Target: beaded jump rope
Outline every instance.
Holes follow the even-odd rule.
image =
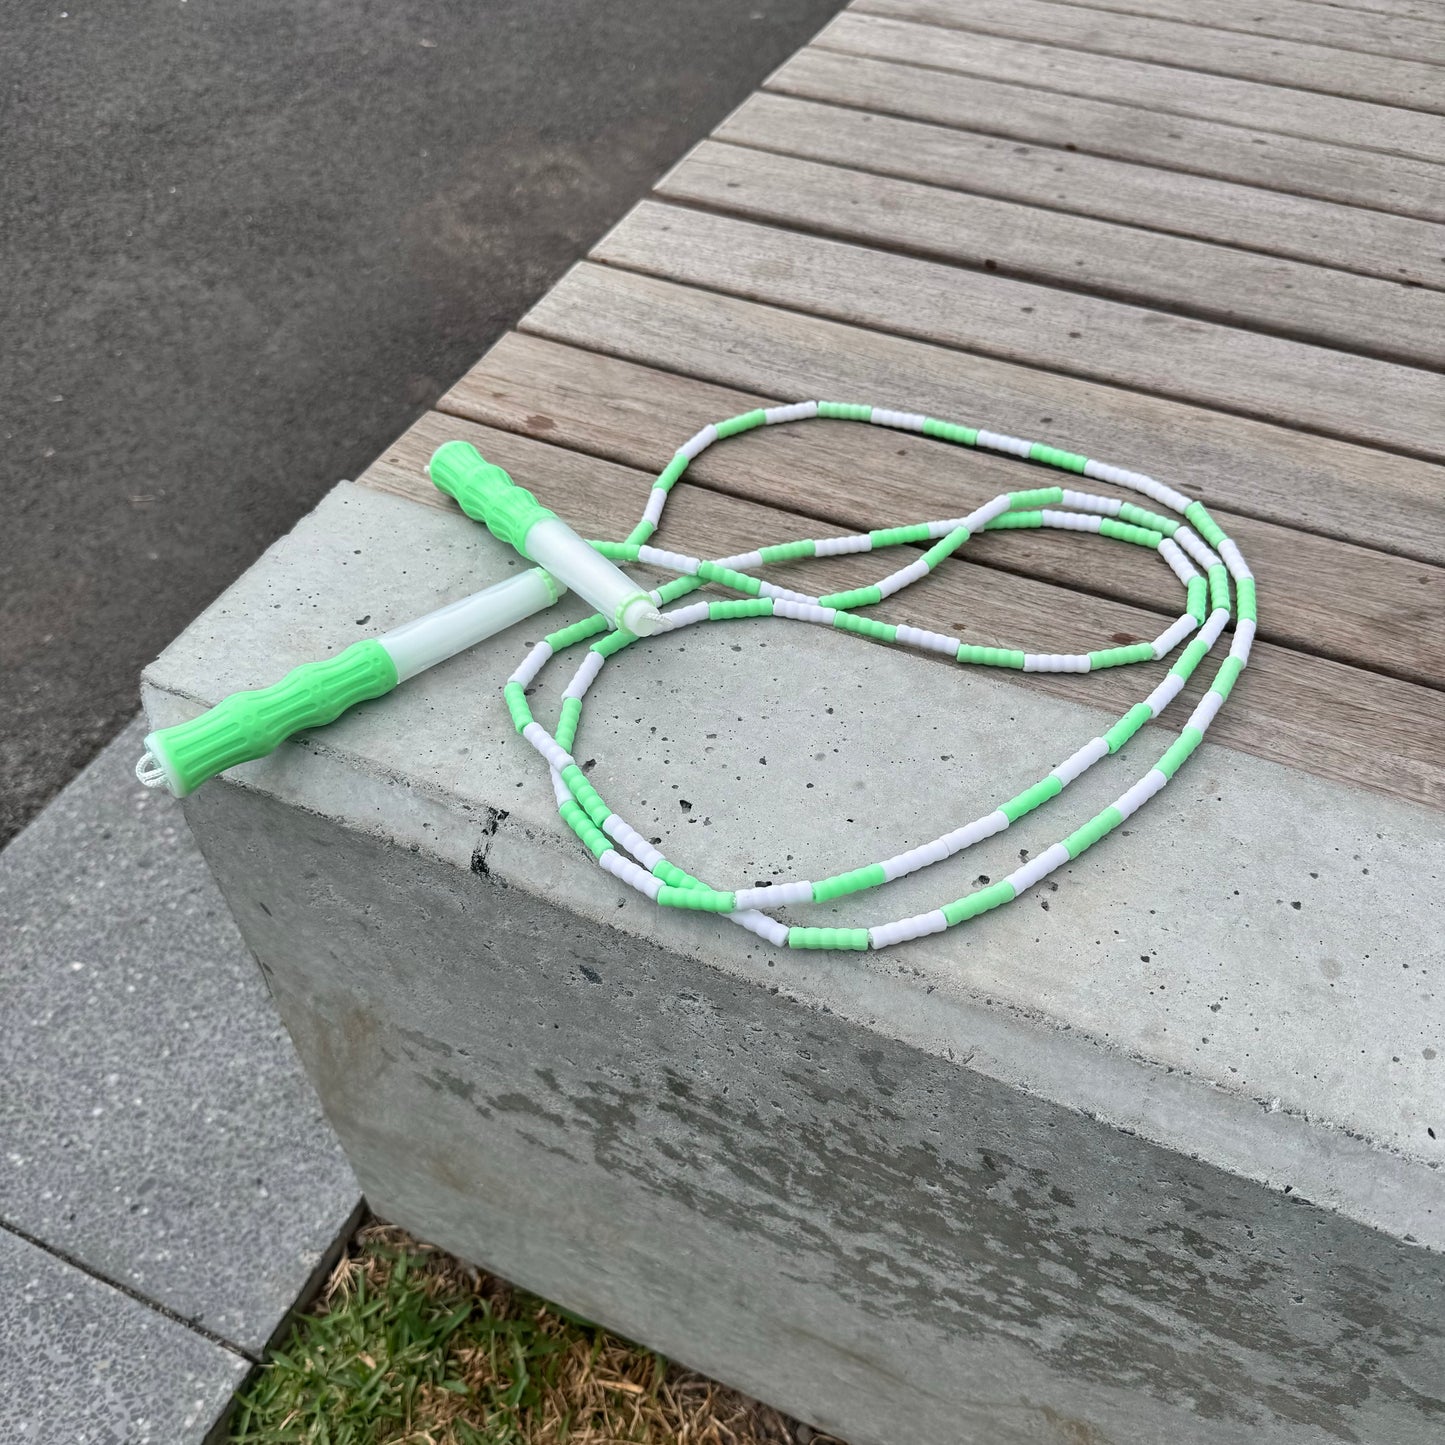
[[[1199,502],[1152,478],[1039,443],[864,404],[807,402],[752,411],[705,427],[680,448],[654,483],[642,519],[623,543],[591,543],[608,558],[672,570],[680,575],[650,595],[662,607],[709,582],[744,595],[740,600],[698,601],[664,614],[673,630],[708,622],[767,616],[810,623],[956,658],[960,663],[1036,672],[1082,673],[1163,658],[1196,633],[1163,682],[1113,724],[1032,785],[979,818],[894,856],[813,881],[794,879],[763,887],[715,888],[669,860],[607,803],[570,754],[586,695],[607,661],[637,639],[616,630],[592,644],[565,689],[555,733],[534,719],[524,692],[551,658],[607,630],[600,614],[553,633],[534,646],[504,687],[514,725],[547,763],[561,816],[602,868],[661,906],[720,913],[773,945],[809,949],[876,949],[944,930],[1011,901],[1106,836],[1164,787],[1199,744],[1247,663],[1256,626],[1255,581],[1239,549]],[[1128,502],[1056,486],[1001,495],[965,516],[840,537],[796,540],[709,562],[649,545],[670,491],[693,459],[713,443],[752,429],[816,418],[869,423],[1018,457],[1141,493],[1185,520],[1162,515]],[[974,646],[952,636],[854,615],[923,578],[979,531],[1040,527],[1086,532],[1155,550],[1185,587],[1185,611],[1153,641],[1076,655],[1027,653],[1018,649]],[[870,889],[933,865],[1004,829],[1053,798],[1102,758],[1115,752],[1178,695],[1233,616],[1236,620],[1230,651],[1180,734],[1139,781],[1076,830],[1003,878],[927,912],[866,927],[789,927],[762,910],[828,901]],[[750,576],[751,569],[778,562],[875,550],[931,542],[921,557],[868,586],[814,598]]]
[[[805,949],[877,949],[947,929],[1009,902],[1099,841],[1161,790],[1198,746],[1247,663],[1256,629],[1255,581],[1238,548],[1199,502],[1150,477],[1039,443],[887,409],[845,403],[807,402],[757,409],[705,427],[679,449],[653,484],[643,516],[624,542],[587,542],[465,443],[448,442],[432,457],[428,473],[467,513],[539,566],[321,662],[301,665],[270,688],[234,694],[199,717],[150,734],[136,773],[142,783],[184,796],[227,767],[268,754],[299,729],[326,725],[355,703],[381,695],[432,665],[554,604],[569,585],[603,610],[542,639],[507,680],[502,691],[515,727],[547,764],[560,816],[602,868],[662,907],[718,913],[773,945]],[[748,616],[805,622],[951,657],[963,664],[1038,672],[1085,672],[1162,659],[1191,639],[1162,683],[1038,781],[977,819],[901,853],[814,881],[794,879],[762,887],[716,888],[668,859],[607,803],[571,755],[586,695],[608,660],[642,636]],[[705,560],[650,546],[672,487],[707,446],[753,429],[815,418],[867,423],[1012,456],[1137,492],[1177,516],[1162,515],[1129,502],[1057,486],[1002,494],[965,516],[828,538],[787,541],[721,559]],[[1091,533],[1155,550],[1185,588],[1185,611],[1153,641],[1070,655],[975,646],[949,635],[856,615],[923,578],[979,531],[1041,527]],[[1060,794],[1098,761],[1118,750],[1177,697],[1233,617],[1231,648],[1178,737],[1137,782],[1080,827],[1000,880],[923,913],[866,927],[790,927],[763,910],[826,902],[920,871],[995,835]],[[817,597],[777,586],[751,575],[768,564],[931,543],[921,556],[873,584]],[[563,694],[555,732],[534,719],[525,693],[551,658],[594,638]],[[650,594],[619,570],[621,561],[655,567],[679,574]],[[708,582],[742,595],[738,599],[695,602],[658,613]]]

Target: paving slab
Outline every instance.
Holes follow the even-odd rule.
[[[5,1440],[21,1445],[199,1445],[226,1409],[250,1362],[4,1229],[0,1229],[0,1384]]]
[[[358,1206],[358,1188],[267,995],[266,987],[177,810],[139,788],[132,771],[143,728],[132,723],[0,857],[0,919],[4,920],[4,961],[0,973],[0,1220],[251,1353],[264,1347]]]
[[[654,909],[596,869],[558,819],[536,755],[509,728],[499,683],[556,614],[485,645],[193,797],[186,810],[376,1209],[431,1239],[857,1442],[892,1440],[904,1418],[915,1442],[1178,1439],[1205,1442],[1435,1441],[1445,1410],[1445,1195],[1439,987],[1445,853],[1435,813],[1211,745],[1130,826],[1036,894],[952,932],[880,955],[775,953],[721,920]],[[813,629],[754,620],[641,644],[603,672],[577,743],[607,797],[673,857],[723,886],[798,872],[817,877],[909,845],[992,808],[1108,724],[1099,709]],[[148,670],[147,709],[161,726],[372,629],[385,628],[520,565],[461,516],[343,483]],[[944,867],[808,914],[808,921],[850,924],[921,911],[1047,846],[1142,771],[1173,734],[1152,726],[1056,806]],[[533,701],[548,716],[561,683],[554,668]]]

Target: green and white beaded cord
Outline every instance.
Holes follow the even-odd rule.
[[[606,802],[570,754],[586,695],[608,658],[637,640],[596,615],[553,633],[533,647],[503,688],[514,725],[548,764],[560,815],[602,868],[662,906],[719,913],[774,945],[798,948],[875,949],[946,929],[1011,901],[1099,841],[1161,790],[1198,746],[1249,659],[1256,624],[1255,581],[1238,548],[1199,502],[1150,477],[1038,443],[912,414],[855,404],[807,402],[752,411],[705,427],[680,448],[654,483],[643,517],[624,543],[592,543],[607,558],[664,568],[680,574],[650,595],[662,607],[711,582],[743,595],[738,600],[696,601],[665,614],[672,629],[742,617],[769,617],[805,622],[951,656],[961,663],[1029,671],[1086,672],[1164,658],[1195,633],[1164,681],[1099,736],[1091,739],[1041,779],[978,819],[901,853],[814,881],[795,879],[765,887],[715,888],[669,860]],[[817,418],[864,422],[1012,455],[1135,491],[1183,520],[1121,500],[1056,486],[1000,495],[968,515],[842,537],[784,542],[723,559],[700,559],[650,546],[670,490],[708,445],[754,428]],[[925,577],[978,531],[1039,527],[1086,532],[1156,550],[1185,588],[1185,611],[1153,641],[1079,654],[1040,654],[1012,648],[976,647],[948,635],[853,615]],[[830,901],[921,870],[992,836],[1052,799],[1101,759],[1112,754],[1176,698],[1233,617],[1232,647],[1179,736],[1138,781],[1083,825],[1000,880],[928,912],[867,927],[789,927],[762,910]],[[871,585],[815,598],[753,577],[752,569],[779,562],[870,551],[931,542],[922,556]],[[535,720],[525,693],[552,656],[595,638],[566,687],[555,734]]]

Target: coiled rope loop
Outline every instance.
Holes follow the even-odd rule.
[[[756,410],[707,426],[681,447],[654,483],[642,518],[625,542],[592,544],[612,559],[663,568],[679,574],[651,595],[663,607],[710,582],[741,595],[735,600],[696,601],[667,613],[673,629],[743,617],[770,617],[819,625],[954,658],[960,663],[1029,671],[1085,672],[1161,659],[1191,638],[1165,679],[1151,693],[1038,781],[977,819],[887,859],[866,863],[817,881],[792,879],[766,887],[716,887],[687,872],[664,855],[609,806],[570,754],[586,694],[608,659],[637,640],[629,632],[608,632],[600,614],[556,631],[534,646],[503,687],[514,725],[547,763],[561,816],[602,868],[662,906],[718,913],[774,945],[810,949],[877,949],[952,927],[1011,901],[1103,838],[1163,788],[1199,744],[1248,661],[1256,624],[1255,583],[1242,554],[1201,504],[1155,479],[1052,447],[918,415],[854,404],[809,402]],[[1000,495],[966,516],[889,528],[851,536],[783,542],[727,558],[705,560],[649,546],[670,492],[693,459],[714,442],[762,426],[797,422],[817,417],[869,423],[1014,456],[1132,490],[1174,515],[1164,515],[1125,501],[1055,486]],[[855,615],[926,576],[979,531],[1039,527],[1089,532],[1156,551],[1185,588],[1185,611],[1153,641],[1071,656],[971,645],[949,635]],[[1176,697],[1234,618],[1231,649],[1178,737],[1136,783],[1083,825],[1003,878],[927,912],[866,927],[790,927],[763,910],[830,901],[930,867],[1001,831],[1061,793],[1096,762],[1115,752]],[[931,543],[917,559],[868,586],[818,597],[775,586],[751,574],[770,563]],[[550,658],[594,638],[565,690],[555,733],[533,718],[525,693]]]

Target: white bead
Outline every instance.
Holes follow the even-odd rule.
[[[1165,786],[1168,780],[1166,775],[1154,768],[1142,779],[1129,788],[1113,805],[1125,818],[1129,817]]]
[[[507,681],[520,683],[524,687],[529,686],[552,655],[552,647],[544,640],[537,643],[529,652],[523,662]]]
[[[898,625],[895,638],[899,643],[941,653],[955,658],[962,643],[959,639],[942,634],[906,625]]]
[[[1108,743],[1103,737],[1096,737],[1078,750],[1052,771],[1052,776],[1057,777],[1062,784],[1067,785],[1108,754]]]
[[[1232,538],[1227,537],[1221,540],[1218,549],[1221,558],[1229,570],[1232,578],[1237,582],[1243,580],[1252,579],[1254,575],[1247,565],[1237,545]]]
[[[1016,896],[1035,884],[1052,871],[1070,860],[1069,852],[1061,843],[1057,843],[1009,874],[1005,880],[1013,887]]]
[[[1198,564],[1206,572],[1213,566],[1219,565],[1221,559],[1189,526],[1179,526],[1174,535],[1174,539]]]
[[[872,547],[871,537],[865,533],[847,536],[819,539],[815,540],[815,557],[831,556],[871,551]]]
[[[563,693],[564,698],[582,698],[600,672],[605,662],[605,658],[602,654],[589,650],[585,655],[572,679]]]
[[[1110,498],[1065,488],[1063,492],[1063,504],[1082,512],[1095,513],[1107,516],[1117,516],[1123,505],[1122,499]]]
[[[1152,645],[1155,659],[1161,659],[1173,651],[1176,646],[1193,632],[1197,625],[1192,615],[1186,613],[1182,615],[1164,632],[1155,639]]]
[[[718,439],[718,432],[715,424],[710,424],[690,438],[679,450],[680,454],[687,457],[690,461]]]
[[[877,926],[869,930],[870,945],[874,948],[883,948],[895,943],[946,930],[949,922],[941,909]]]
[[[559,772],[572,764],[574,760],[569,753],[562,749],[539,723],[532,721],[524,728],[522,736]]]
[[[1178,579],[1187,586],[1190,580],[1201,575],[1184,553],[1176,541],[1167,537],[1162,539],[1157,550]]]
[[[742,927],[779,947],[786,946],[789,930],[787,926],[755,910],[744,910],[725,915]]]

